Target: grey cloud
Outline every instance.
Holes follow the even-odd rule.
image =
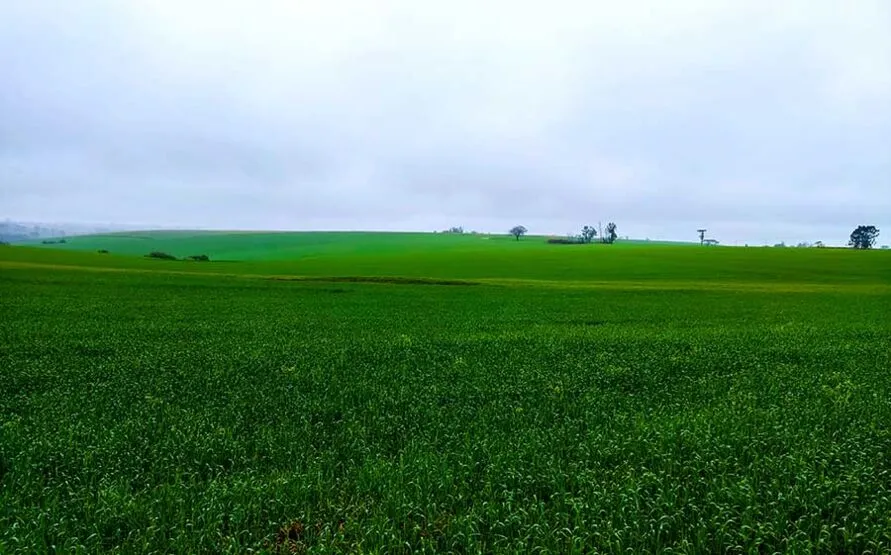
[[[195,227],[433,229],[455,224],[492,232],[521,221],[533,231],[559,234],[596,219],[616,219],[624,235],[687,238],[690,230],[706,224],[728,242],[820,239],[841,242],[838,230],[868,221],[882,227],[891,211],[887,141],[891,127],[891,7],[866,0],[839,11],[835,2],[631,2],[618,5],[561,1],[538,8],[510,3],[428,5],[406,2],[316,4],[224,2],[123,3],[89,0],[75,4],[47,1],[0,6],[0,72],[5,78],[0,100],[0,198],[9,218],[136,222]]]

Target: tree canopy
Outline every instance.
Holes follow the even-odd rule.
[[[521,236],[525,235],[528,231],[524,226],[518,225],[510,229],[509,233],[515,237],[517,242]]]
[[[614,243],[618,236],[617,231],[617,227],[615,223],[611,222],[607,224],[606,232],[603,238],[604,242],[610,244]]]
[[[856,249],[871,249],[875,243],[880,232],[881,231],[871,224],[870,226],[860,225],[850,235],[849,245]]]
[[[581,237],[581,242],[586,243],[591,243],[592,239],[597,235],[596,227],[592,226],[585,225],[582,230]]]

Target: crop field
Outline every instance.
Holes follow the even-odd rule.
[[[320,257],[329,258],[346,255],[411,255],[429,253],[490,251],[514,242],[514,249],[541,251],[552,249],[541,237],[529,237],[517,243],[512,236],[499,235],[368,232],[248,232],[226,231],[150,231],[146,232],[125,232],[96,235],[67,237],[64,244],[55,243],[43,245],[40,240],[34,240],[31,246],[65,250],[94,252],[105,249],[113,254],[143,255],[154,250],[168,252],[178,257],[184,257],[196,254],[208,254],[213,260],[282,261],[306,260]],[[623,247],[648,246],[650,242],[624,242]]]
[[[229,234],[191,238],[150,234],[138,248],[111,248],[108,237],[75,239],[63,249],[0,246],[0,552],[241,553],[427,552],[654,553],[888,552],[891,548],[891,253],[824,249],[703,248],[686,246],[552,246],[537,238],[422,236],[356,239],[357,235],[283,237],[252,255]],[[140,256],[155,248],[178,255],[209,254],[212,262],[150,260]]]

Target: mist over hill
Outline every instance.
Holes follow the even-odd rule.
[[[0,241],[11,243],[26,242],[41,239],[48,239],[72,236],[97,234],[144,229],[148,227],[155,228],[159,226],[142,226],[123,224],[93,224],[62,222],[17,221],[8,218],[0,222]]]

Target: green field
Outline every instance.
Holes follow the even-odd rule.
[[[99,250],[106,250],[113,254],[142,256],[152,251],[162,251],[181,257],[207,253],[213,260],[266,261],[290,261],[326,257],[365,255],[378,256],[388,254],[403,255],[425,253],[492,251],[492,243],[515,243],[522,249],[544,250],[550,248],[542,237],[527,237],[518,243],[509,235],[363,232],[240,232],[218,231],[152,231],[148,232],[125,232],[100,235],[66,237],[66,243],[43,245],[40,240],[32,241],[31,246],[66,250],[95,252]],[[672,243],[652,243],[641,241],[624,242],[623,247]]]
[[[63,249],[0,246],[0,553],[98,551],[179,553],[310,552],[770,553],[774,552],[879,553],[891,551],[891,253],[827,249],[710,248],[640,245],[545,245],[544,239],[410,234],[258,234],[155,232],[70,239]],[[211,255],[212,262],[163,261],[141,257],[150,250]]]

